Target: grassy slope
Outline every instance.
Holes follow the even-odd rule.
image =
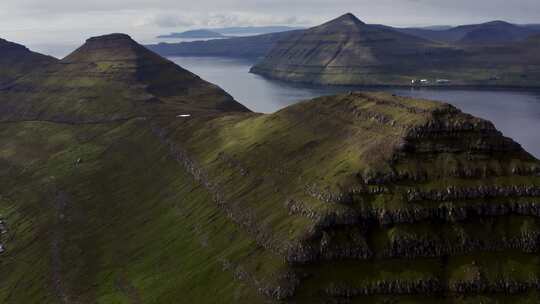
[[[8,250],[1,260],[4,279],[0,281],[0,299],[8,303],[28,302],[169,303],[180,298],[199,303],[254,303],[268,301],[260,296],[260,288],[290,287],[293,283],[282,276],[290,271],[309,275],[299,288],[294,299],[300,303],[316,303],[325,299],[324,292],[333,286],[370,286],[380,280],[410,281],[440,277],[440,260],[421,258],[404,264],[403,260],[357,261],[333,261],[296,266],[284,263],[284,246],[301,241],[314,226],[314,219],[290,213],[285,203],[291,197],[310,203],[313,209],[350,212],[349,206],[322,202],[307,196],[303,186],[314,182],[334,191],[345,190],[357,180],[357,172],[367,169],[388,171],[379,164],[393,154],[394,148],[381,146],[377,138],[402,137],[401,129],[381,125],[366,118],[355,122],[356,113],[387,115],[403,126],[426,123],[431,110],[446,107],[439,104],[413,100],[402,100],[406,107],[419,111],[415,115],[387,106],[393,102],[388,94],[320,98],[317,102],[303,103],[272,115],[244,114],[197,116],[192,119],[156,120],[134,119],[121,123],[84,124],[76,125],[42,122],[4,123],[0,135],[1,189],[1,214],[9,226],[9,238],[5,243]],[[367,240],[374,250],[403,235],[423,235],[432,230],[430,223],[383,227],[378,240]],[[204,172],[204,178],[194,176],[178,153],[183,148]],[[450,259],[444,269],[458,269],[471,263],[466,256]],[[526,256],[521,259],[531,274],[524,277],[537,276],[538,261]],[[451,239],[456,225],[450,225],[433,235]],[[485,227],[472,224],[465,231],[474,232]],[[214,202],[216,195],[224,199],[225,209]],[[375,158],[370,143],[371,139],[379,149]],[[488,253],[485,259],[497,259],[497,253]],[[501,223],[502,234],[512,233]],[[414,265],[400,269],[397,265]]]
[[[237,302],[247,298],[254,302],[259,298],[253,289],[235,281],[231,272],[222,271],[224,261],[249,263],[250,255],[257,254],[258,248],[245,234],[223,217],[207,192],[195,183],[175,161],[169,158],[167,148],[151,135],[148,128],[137,126],[136,122],[114,125],[72,127],[56,124],[36,122],[5,124],[1,132],[0,156],[10,173],[3,172],[0,192],[2,197],[1,212],[10,227],[10,239],[7,243],[8,253],[0,260],[3,276],[0,285],[0,301],[4,303],[57,303],[58,294],[63,295],[66,302],[131,303],[169,303],[181,298],[186,301],[200,303]],[[74,165],[77,158],[84,160],[79,166]]]
[[[111,35],[91,40],[79,50],[45,72],[30,74],[2,93],[0,99],[4,111],[0,141],[0,217],[7,222],[9,235],[1,240],[8,250],[0,259],[3,276],[0,282],[0,301],[8,303],[95,303],[165,303],[181,298],[196,302],[216,303],[221,301],[234,302],[247,298],[256,302],[262,301],[253,284],[248,287],[239,281],[262,280],[257,277],[270,277],[283,263],[259,249],[254,242],[221,214],[212,198],[170,155],[168,147],[152,133],[146,117],[135,118],[147,115],[175,117],[178,113],[213,112],[232,110],[247,111],[225,92],[138,45],[125,35]],[[250,256],[261,256],[268,264],[262,265]],[[249,278],[242,277],[245,268],[251,269]]]

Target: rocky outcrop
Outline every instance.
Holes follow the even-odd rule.
[[[360,296],[381,295],[439,295],[450,292],[463,295],[478,294],[492,294],[503,293],[508,295],[515,294],[524,293],[531,290],[536,290],[540,289],[540,285],[537,279],[529,282],[521,282],[516,280],[506,279],[502,279],[491,282],[487,282],[482,279],[471,281],[460,281],[452,282],[447,286],[443,286],[437,279],[432,280],[402,281],[378,281],[371,283],[367,283],[362,287],[351,287],[344,284],[333,284],[325,288],[325,293],[330,296],[335,297],[352,298]]]
[[[493,241],[478,239],[473,239],[467,238],[450,240],[433,239],[418,237],[400,237],[392,240],[387,249],[379,253],[380,258],[409,258],[411,259],[425,257],[433,257],[454,256],[468,254],[475,252],[499,252],[510,250],[514,250],[529,253],[537,253],[540,249],[540,232],[528,232],[509,239],[502,237],[499,240]]]
[[[540,197],[540,187],[525,185],[503,186],[498,186],[480,186],[473,188],[463,188],[449,187],[444,190],[436,190],[424,191],[416,189],[412,189],[408,190],[407,200],[409,203],[421,201],[432,201],[436,202],[457,201],[478,199],[501,198],[499,197],[510,198],[515,198],[528,197],[532,198],[536,197]]]
[[[254,285],[260,293],[268,297],[281,301],[291,297],[295,294],[296,287],[300,284],[300,280],[294,272],[285,272],[279,276],[281,277],[275,278],[275,282],[264,282],[257,278],[248,271],[244,270],[241,266],[235,265],[229,261],[225,260],[222,260],[223,268],[225,271],[229,271],[233,273],[235,279],[244,282]]]
[[[0,255],[6,252],[6,244],[8,232],[7,224],[4,219],[0,216]]]
[[[324,289],[326,294],[335,297],[345,297],[349,298],[359,296],[378,295],[382,294],[401,295],[419,294],[428,295],[432,295],[441,292],[442,288],[441,283],[435,279],[429,280],[401,281],[384,281],[384,280],[367,283],[362,287],[349,287],[346,285],[333,284]]]

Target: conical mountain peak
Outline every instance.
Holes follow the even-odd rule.
[[[86,40],[87,43],[102,42],[121,41],[130,42],[134,42],[134,41],[129,35],[121,33],[113,33],[111,34],[110,34],[99,36],[92,37]]]
[[[482,25],[495,26],[516,26],[513,24],[505,21],[499,20],[494,20],[496,21],[487,22]]]
[[[352,14],[348,13],[322,25],[305,30],[298,34],[293,34],[276,43],[265,59],[261,61],[250,70],[254,73],[261,74],[272,78],[287,79],[302,82],[325,82],[330,79],[339,81],[332,84],[349,84],[355,76],[361,78],[362,84],[370,85],[373,78],[364,76],[374,73],[371,68],[397,65],[402,66],[403,55],[414,56],[421,50],[428,48],[431,42],[392,30],[364,23]],[[357,72],[350,71],[354,67]]]
[[[361,26],[366,24],[359,19],[353,14],[351,13],[347,13],[335,19],[330,21],[325,24],[322,25],[324,26]]]
[[[18,94],[17,98],[5,98],[4,106],[6,114],[0,118],[19,119],[43,119],[66,122],[99,122],[145,116],[173,115],[198,112],[210,113],[224,111],[248,111],[245,107],[236,102],[232,97],[218,87],[201,79],[196,75],[145,48],[125,34],[112,34],[88,39],[85,44],[58,63],[47,66],[47,70],[42,70],[29,74],[13,83],[10,87],[11,92]],[[40,92],[40,94],[31,94],[27,92]],[[3,109],[0,104],[0,115]],[[3,97],[0,93],[0,103]]]
[[[349,13],[347,13],[341,16],[336,19],[335,20],[335,21],[352,22],[359,24],[366,24],[363,22],[354,15],[355,14]]]
[[[132,39],[129,35],[117,33],[94,37],[87,39],[85,44],[64,59],[64,61],[73,62],[78,62],[99,61],[104,60],[108,61],[117,60],[126,60],[135,59],[145,55],[153,57],[157,57],[155,55]]]

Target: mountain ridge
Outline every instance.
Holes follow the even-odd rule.
[[[227,36],[220,34],[220,33],[209,30],[199,29],[201,30],[191,30],[178,33],[173,33],[166,35],[162,35],[156,37],[158,38],[224,38]]]
[[[484,44],[488,43],[495,44],[501,44],[522,41],[528,37],[528,36],[539,32],[526,26],[518,25],[504,21],[498,20],[483,23],[457,26],[442,30],[433,30],[417,28],[393,28],[396,30],[431,40],[449,43],[480,44]],[[474,39],[465,39],[469,34],[476,32],[483,32],[485,31],[491,34],[506,34],[499,37],[495,35],[492,39],[486,40],[485,38],[477,41]]]
[[[301,30],[294,30],[285,32],[265,34],[254,36],[238,37],[223,39],[217,39],[205,41],[184,42],[176,43],[162,43],[146,46],[151,50],[163,56],[198,56],[246,58],[251,59],[258,58],[265,55],[276,42],[291,34]]]
[[[496,43],[497,39],[491,32],[471,32],[464,43],[452,44],[425,39],[390,28],[356,22],[350,15],[345,15],[319,26],[284,37],[277,42],[268,53],[251,68],[251,72],[270,78],[287,81],[322,85],[399,86],[492,86],[515,87],[540,87],[540,75],[535,67],[540,65],[540,57],[532,55],[540,49],[540,45],[520,41],[504,44]],[[505,26],[505,23],[497,22],[490,24],[494,27]],[[506,35],[501,34],[499,38],[505,39]]]
[[[276,33],[271,36],[266,36],[262,35],[237,38],[228,38],[234,40],[224,41],[213,40],[202,42],[161,43],[147,46],[151,49],[165,56],[218,56],[248,58],[257,58],[266,55],[270,50],[279,40],[285,39],[289,35],[285,33]],[[424,39],[442,42],[443,43],[457,43],[468,33],[463,33],[463,30],[467,31],[483,26],[483,24],[468,25],[460,26],[446,26],[434,29],[430,28],[404,28],[373,24],[372,26],[396,31],[415,36]],[[496,41],[497,43],[519,41],[524,40],[524,35],[520,34],[516,36],[510,34]],[[514,27],[522,28],[525,31],[539,32],[534,25],[514,25],[504,21],[495,22],[495,24],[500,23],[508,24]],[[475,42],[470,39],[468,43]],[[233,47],[236,45],[240,46],[237,48]]]
[[[3,110],[0,115],[1,120],[27,119],[42,119],[70,121],[97,121],[127,119],[137,116],[160,115],[170,115],[211,111],[248,111],[245,107],[239,104],[228,94],[216,86],[203,81],[197,76],[139,45],[126,34],[112,34],[88,39],[85,44],[63,59],[41,71],[28,74],[1,91],[0,97],[3,101],[0,107]],[[42,92],[36,96],[33,91]],[[25,102],[14,102],[22,99]],[[111,98],[116,103],[110,103]]]
[[[36,69],[39,69],[58,60],[52,57],[33,52],[24,46],[0,38],[0,86],[5,85],[11,82]]]
[[[296,34],[290,35],[278,42],[265,57],[252,67],[251,72],[272,78],[311,83],[353,85],[373,85],[398,82],[401,72],[385,73],[385,70],[407,70],[408,66],[419,61],[425,62],[430,66],[432,61],[436,60],[435,55],[440,53],[455,57],[460,52],[441,44],[392,30],[365,24],[349,13],[331,21]],[[409,79],[401,82],[411,83]]]

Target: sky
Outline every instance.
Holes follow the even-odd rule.
[[[503,20],[518,23],[540,23],[540,0],[356,0],[254,0],[250,1],[230,0],[62,0],[0,0],[0,37],[6,39],[27,45],[78,45],[91,36],[116,32],[127,33],[140,42],[145,43],[154,42],[156,35],[189,29],[234,26],[280,25],[303,26],[313,26],[350,12],[365,22],[402,26],[455,25],[496,20]]]

